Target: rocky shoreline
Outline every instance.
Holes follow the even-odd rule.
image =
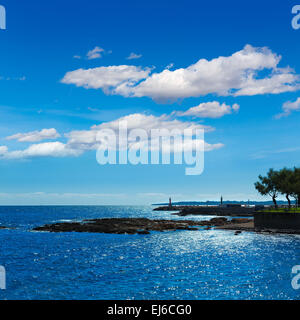
[[[209,230],[213,228],[221,230],[228,230],[235,231],[235,236],[243,232],[253,232],[263,234],[275,234],[300,235],[300,230],[286,229],[259,228],[255,227],[253,219],[243,218],[233,218],[229,220],[225,217],[216,217],[206,221],[184,220],[167,220],[157,219],[153,220],[145,218],[112,218],[100,219],[84,220],[81,222],[66,222],[49,224],[32,229],[32,231],[57,233],[66,232],[97,233],[120,234],[127,234],[131,235],[135,234],[144,235],[148,235],[152,231],[162,232],[167,231],[185,230],[188,231],[196,231],[200,229]],[[11,228],[0,226],[0,230],[6,230]]]
[[[206,227],[209,229],[212,227],[222,226],[248,222],[248,219],[233,219],[229,221],[225,218],[214,218],[208,221],[177,220],[152,220],[144,218],[109,218],[105,219],[101,219],[85,220],[81,222],[60,223],[52,224],[34,228],[33,231],[38,231],[53,232],[57,233],[62,232],[81,232],[100,233],[123,234],[150,234],[150,231],[157,231],[161,232],[166,231],[184,230],[191,231],[197,231],[199,227]]]

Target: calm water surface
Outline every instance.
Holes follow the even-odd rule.
[[[149,235],[124,235],[69,233],[56,234],[35,232],[30,231],[33,227],[60,221],[74,221],[88,218],[109,217],[118,217],[179,218],[165,212],[153,212],[150,206],[137,207],[111,206],[63,206],[49,207],[0,207],[0,224],[13,228],[13,230],[0,230],[0,264],[6,268],[7,278],[7,290],[0,290],[0,299],[300,299],[300,291],[293,290],[291,286],[291,270],[294,265],[300,265],[300,236],[264,235],[245,233],[235,237],[233,231],[207,230],[192,231],[154,232]],[[213,217],[188,217],[184,219],[207,220]]]

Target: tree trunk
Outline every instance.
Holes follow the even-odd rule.
[[[275,208],[277,209],[278,207],[276,199],[276,197],[274,196],[272,197]]]
[[[291,199],[290,201],[289,196],[287,193],[286,198],[288,202],[288,207],[290,210],[291,206]]]

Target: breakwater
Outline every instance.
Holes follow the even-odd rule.
[[[167,206],[162,207],[154,208],[154,211],[179,211],[173,214],[181,216],[196,215],[204,215],[225,216],[253,216],[255,212],[255,207],[247,207],[235,206],[231,207],[213,206],[171,206],[173,207]]]

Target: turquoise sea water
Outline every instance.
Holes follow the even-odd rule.
[[[291,285],[292,275],[291,270],[294,265],[300,264],[300,236],[267,235],[244,233],[235,237],[234,232],[217,230],[154,232],[149,235],[120,235],[77,233],[65,233],[57,234],[34,232],[29,231],[35,226],[60,221],[71,221],[99,217],[118,217],[179,218],[165,212],[153,212],[150,206],[137,207],[111,206],[66,206],[44,207],[0,207],[0,224],[16,229],[8,230],[0,230],[0,264],[6,268],[7,290],[0,290],[0,299],[300,299],[300,291],[294,290]],[[185,219],[210,219],[213,217],[187,217]]]

